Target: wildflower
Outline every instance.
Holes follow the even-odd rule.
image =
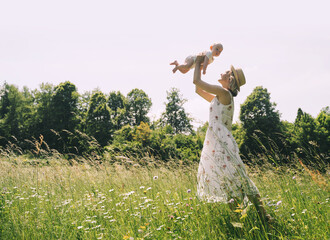
[[[174,216],[173,215],[169,215],[170,220],[171,219],[174,219]]]
[[[141,229],[145,229],[147,227],[143,226],[140,226]]]
[[[157,180],[158,178],[158,176],[154,176],[153,179],[153,180]]]
[[[159,226],[156,230],[159,231],[163,228],[162,227],[166,226],[164,225]]]
[[[140,186],[140,189],[144,189],[146,187],[144,186]]]
[[[250,233],[255,230],[261,230],[257,227],[255,226],[248,232]]]
[[[281,201],[279,201],[275,204],[278,206],[283,202]]]
[[[297,176],[293,176],[292,179],[295,179],[296,177]]]
[[[77,229],[79,229],[83,228],[83,226],[78,226]]]
[[[235,200],[233,198],[229,200],[228,203],[233,203]]]
[[[242,228],[243,226],[243,224],[238,222],[231,222],[231,223],[233,226],[234,227]]]
[[[189,189],[188,188],[187,193],[190,193],[191,191],[191,189]]]
[[[247,216],[247,214],[243,214],[240,218],[240,220],[242,220],[246,218]]]
[[[115,191],[114,190],[114,189],[110,189],[109,192]]]

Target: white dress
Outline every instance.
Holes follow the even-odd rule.
[[[207,130],[204,143],[198,170],[197,178],[198,182],[197,187],[197,195],[199,199],[209,202],[219,202],[228,203],[229,200],[234,199],[242,201],[246,195],[254,195],[260,193],[255,185],[247,175],[244,165],[240,157],[238,146],[231,133],[231,129],[234,107],[233,97],[230,105],[222,105],[215,96],[211,103],[209,114],[209,126]]]

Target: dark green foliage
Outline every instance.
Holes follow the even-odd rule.
[[[9,94],[9,86],[6,82],[1,86],[0,93],[0,118],[3,119],[9,110],[10,105]]]
[[[296,142],[305,147],[310,143],[308,142],[315,140],[316,138],[316,123],[314,118],[309,114],[305,113],[299,108],[298,111],[296,119],[294,125],[294,130],[295,138]]]
[[[245,130],[242,126],[242,124],[237,123],[233,123],[235,124],[232,124],[232,134],[234,137],[237,143],[239,148],[242,148],[242,146],[244,142],[245,134],[246,136]]]
[[[51,102],[52,118],[51,120],[54,126],[56,126],[55,130],[59,131],[64,129],[70,131],[74,131],[78,123],[78,119],[77,115],[78,111],[78,93],[76,89],[76,86],[68,81],[62,83],[55,87]]]
[[[50,143],[53,148],[57,149],[61,152],[71,152],[74,144],[73,139],[73,134],[79,125],[78,104],[78,97],[79,95],[76,89],[76,86],[68,81],[61,83],[55,87],[54,92],[51,98],[50,109],[50,131],[54,134],[45,140]]]
[[[330,115],[326,108],[322,110],[315,120],[310,114],[303,112],[299,107],[297,114],[296,121],[295,119],[292,140],[292,146],[300,158],[304,159],[305,164],[313,165],[319,167],[325,164],[329,161],[329,154],[330,138],[329,134],[330,126]]]
[[[325,154],[329,155],[330,147],[330,114],[329,107],[325,107],[327,108],[322,109],[319,115],[317,116],[316,121],[316,126],[317,140],[318,145],[319,143],[320,152]]]
[[[199,161],[201,150],[202,150],[204,137],[203,137],[199,135],[195,135],[191,134],[191,135],[178,134],[174,136],[174,141],[179,154],[180,158],[185,161]]]
[[[52,120],[53,115],[52,102],[52,98],[54,94],[55,88],[53,85],[47,83],[45,84],[41,84],[40,86],[40,90],[35,90],[34,93],[35,100],[34,104],[36,111],[36,119],[35,123],[36,127],[32,134],[31,135],[37,138],[40,134],[44,136],[45,139],[51,144],[51,143],[50,139],[53,138],[53,133],[49,130],[56,128],[53,124],[53,118]]]
[[[3,140],[7,139],[12,136],[19,139],[25,136],[27,131],[24,120],[28,120],[28,115],[27,117],[28,112],[25,108],[28,102],[26,101],[22,92],[20,92],[16,86],[5,83],[2,89],[0,104],[0,112],[1,116],[0,123],[0,135]]]

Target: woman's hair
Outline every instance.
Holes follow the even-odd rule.
[[[229,90],[233,96],[234,97],[236,97],[238,94],[237,84],[233,75],[231,75],[230,78],[230,83]]]

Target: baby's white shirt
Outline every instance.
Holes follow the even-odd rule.
[[[214,57],[212,56],[212,52],[211,51],[207,51],[205,54],[206,58],[207,56],[209,60],[208,63],[208,64],[212,63],[214,61]]]
[[[207,56],[209,60],[208,59],[208,64],[212,63],[214,61],[214,57],[212,56],[212,52],[210,51],[206,51],[202,53],[205,54],[206,58]],[[195,67],[196,63],[196,59],[198,55],[191,55],[187,57],[186,60],[186,62],[188,58],[193,58],[194,62],[192,66],[189,68],[192,69]]]

